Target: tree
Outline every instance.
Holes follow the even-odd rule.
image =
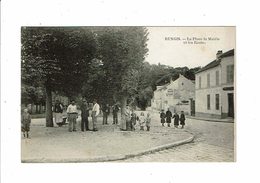
[[[52,112],[52,91],[57,91],[64,92],[67,96],[71,97],[81,91],[82,83],[87,76],[87,71],[96,53],[96,42],[95,36],[91,30],[92,29],[80,28],[39,28],[35,27],[31,28],[24,27],[22,30],[22,82],[31,86],[43,86],[46,91],[46,127],[53,127]]]
[[[100,59],[103,63],[102,67],[104,74],[101,79],[105,81],[103,86],[104,90],[111,94],[113,92],[113,98],[120,100],[122,110],[124,112],[128,97],[130,99],[137,93],[137,89],[139,76],[139,71],[143,62],[148,51],[146,41],[147,43],[147,36],[148,34],[146,29],[142,27],[111,27],[107,28],[102,28],[97,31],[98,38]]]

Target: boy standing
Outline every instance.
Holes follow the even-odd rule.
[[[24,111],[22,115],[22,128],[23,136],[29,138],[29,134],[31,121],[31,117],[28,111],[28,109],[24,109]]]

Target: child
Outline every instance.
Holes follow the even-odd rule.
[[[164,126],[166,114],[165,115],[164,110],[162,110],[160,114],[160,115],[162,126]]]
[[[140,130],[144,131],[145,121],[145,117],[143,112],[141,112],[139,119]]]
[[[168,110],[166,112],[166,122],[168,127],[170,127],[170,126],[172,115],[171,111],[170,111],[168,107]]]
[[[180,120],[180,124],[183,126],[181,127],[183,130],[185,123],[185,116],[183,111],[181,111]]]
[[[136,120],[137,122],[137,117],[135,113],[134,114],[134,110],[131,114],[131,130],[134,131],[135,130]]]
[[[25,109],[24,110],[24,111],[22,115],[22,128],[23,136],[29,138],[29,134],[31,121],[31,117],[29,113],[27,108]]]
[[[177,128],[178,128],[179,124],[179,116],[177,112],[176,111],[173,117],[174,119],[174,127]]]
[[[150,131],[151,122],[151,118],[149,113],[147,113],[146,123],[147,131]]]

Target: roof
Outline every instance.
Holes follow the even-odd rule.
[[[215,59],[215,60],[211,62],[205,66],[195,73],[196,74],[201,72],[215,67],[219,65],[220,65],[221,59]],[[221,54],[219,57],[222,58],[233,56],[234,56],[234,49],[233,49],[231,50],[230,50],[226,52]]]
[[[167,88],[167,86],[171,83],[167,83],[167,84],[160,86],[158,86],[162,88],[159,88],[155,91],[159,91]]]

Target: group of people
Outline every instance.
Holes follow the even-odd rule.
[[[131,110],[129,106],[126,106],[126,109],[124,114],[125,118],[126,125],[125,123],[124,127],[125,125],[125,128],[121,126],[121,129],[124,130],[129,130],[133,131],[135,130],[137,126],[139,126],[141,131],[144,131],[145,126],[146,128],[147,129],[145,130],[150,131],[151,123],[151,118],[150,113],[147,113],[146,117],[145,117],[144,112],[141,112],[139,117],[132,108]],[[123,122],[122,124],[124,124]]]
[[[185,124],[185,115],[183,111],[181,111],[180,117],[179,115],[176,110],[173,116],[172,113],[169,109],[168,109],[165,114],[164,110],[162,110],[160,116],[162,125],[163,127],[166,121],[168,127],[170,127],[171,121],[174,117],[174,127],[177,128],[178,128],[179,125],[181,125],[181,128],[184,128]]]
[[[76,105],[75,100],[72,100],[68,107],[65,106],[57,100],[53,108],[55,123],[59,126],[65,125],[68,120],[68,128],[69,132],[77,131],[76,126],[77,118],[81,115],[81,131],[97,131],[97,118],[101,110],[103,114],[103,125],[108,124],[108,117],[112,109],[113,117],[113,124],[118,124],[118,113],[120,109],[117,103],[110,108],[109,104],[103,105],[100,109],[100,105],[98,104],[96,99],[93,100],[93,105],[90,105],[84,98],[81,105],[79,106]],[[125,119],[121,123],[121,130],[129,130],[134,131],[139,126],[141,131],[145,130],[150,131],[151,125],[151,118],[150,113],[147,113],[145,117],[144,112],[141,112],[139,117],[134,110],[127,105],[123,115]],[[180,124],[183,129],[185,125],[185,115],[182,110],[180,115],[176,112],[172,116],[172,112],[168,109],[165,114],[164,110],[161,111],[160,116],[162,125],[163,127],[166,122],[168,127],[170,127],[171,121],[174,117],[174,127],[177,128]],[[23,110],[22,119],[22,130],[24,137],[29,138],[29,134],[31,121],[31,117],[29,112],[27,108]],[[92,129],[90,129],[89,120],[90,115],[92,119]]]
[[[90,131],[89,124],[89,118],[91,115],[92,121],[92,127],[93,125],[92,131],[97,131],[97,118],[101,111],[102,111],[103,115],[103,125],[109,124],[108,123],[108,117],[110,113],[110,108],[109,104],[103,105],[101,108],[96,99],[93,100],[93,106],[88,103],[86,99],[83,99],[82,103],[78,108],[76,105],[74,100],[72,100],[66,111],[67,113],[69,125],[69,132],[76,131],[76,121],[79,115],[81,116],[81,131]],[[112,106],[113,120],[113,124],[118,124],[118,114],[119,108],[117,104],[116,104]],[[80,115],[79,113],[80,110]]]
[[[83,99],[82,103],[79,107],[75,104],[75,100],[72,100],[71,103],[66,110],[69,124],[69,132],[76,131],[77,131],[76,126],[76,122],[79,115],[81,115],[81,131],[88,131],[92,130],[89,128],[89,119],[90,113],[91,111],[92,123],[92,127],[93,125],[92,131],[97,131],[97,118],[100,112],[100,105],[98,104],[96,99],[93,100],[93,106],[90,106],[86,99]],[[80,110],[81,112],[78,111]]]

